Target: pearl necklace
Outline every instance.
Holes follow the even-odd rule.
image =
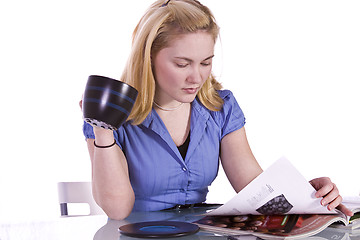
[[[184,103],[180,103],[177,107],[169,108],[165,108],[158,104],[154,101],[153,103],[160,109],[166,111],[172,111],[176,110],[182,106],[183,104]]]

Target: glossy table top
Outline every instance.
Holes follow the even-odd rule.
[[[130,223],[145,221],[179,221],[192,222],[202,218],[201,214],[208,210],[204,208],[194,208],[196,209],[172,210],[153,212],[140,212],[132,213],[126,220],[118,221],[108,219],[106,215],[85,216],[73,217],[64,217],[52,219],[31,221],[25,222],[0,223],[0,240],[11,240],[24,239],[28,240],[32,239],[40,240],[45,239],[58,240],[70,240],[74,239],[79,240],[87,239],[102,240],[131,240],[142,239],[121,235],[118,230],[120,226]],[[332,228],[328,228],[317,235],[306,239],[335,239],[360,240],[360,230],[356,230],[352,232],[341,230],[336,230]],[[239,236],[238,238],[228,238],[228,236],[222,236],[207,232],[201,231],[195,234],[187,236],[172,238],[178,240],[187,240],[212,239],[216,240],[231,239],[241,239],[245,240],[256,239],[260,239],[250,235]],[[163,239],[171,239],[169,238],[160,238]]]

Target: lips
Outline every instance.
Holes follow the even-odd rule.
[[[193,88],[183,88],[183,92],[184,91],[189,94],[193,94],[197,92],[199,88],[197,87]]]

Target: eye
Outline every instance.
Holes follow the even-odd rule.
[[[210,66],[211,64],[211,62],[204,62],[200,64],[203,66]]]
[[[176,66],[180,68],[184,68],[188,66],[188,64],[186,63],[176,63]]]

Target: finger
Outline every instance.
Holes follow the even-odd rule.
[[[339,196],[339,191],[335,184],[332,184],[333,186],[330,192],[327,193],[321,201],[321,204],[324,206],[336,200],[337,199],[341,201],[334,207],[334,208],[339,204],[341,203],[342,199],[340,195]]]
[[[316,190],[318,190],[324,186],[325,186],[332,183],[329,177],[319,177],[321,178],[316,178],[311,180],[310,183]]]
[[[317,197],[319,197],[317,198],[323,197],[334,191],[334,192],[336,195],[336,197],[339,193],[337,188],[336,185],[330,182],[330,183],[327,184],[323,186],[319,189],[318,190],[315,195]]]
[[[82,111],[83,96],[83,94],[80,101],[79,100],[79,105]]]
[[[342,198],[339,194],[336,198],[329,202],[327,203],[329,203],[327,207],[330,211],[334,209],[340,205],[342,201]]]
[[[319,187],[318,184],[319,186],[318,181],[319,178],[314,178],[316,179],[313,179],[310,181],[309,182],[317,191]]]
[[[339,204],[336,208],[340,211],[347,215],[348,216],[353,216],[354,214],[353,212],[344,205],[343,204]]]

